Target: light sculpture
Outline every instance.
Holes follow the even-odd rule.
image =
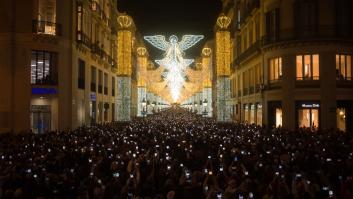
[[[155,60],[155,62],[161,66],[165,66],[166,70],[162,75],[168,86],[170,90],[170,93],[174,102],[177,102],[186,77],[185,72],[186,68],[195,60],[191,59],[183,59],[184,51],[192,47],[204,37],[203,35],[184,35],[179,43],[178,41],[178,37],[174,35],[170,36],[168,43],[163,35],[156,35],[154,36],[145,36],[144,39],[157,48],[163,51],[165,51],[164,58],[160,60]]]

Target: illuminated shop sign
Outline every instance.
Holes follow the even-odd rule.
[[[90,96],[91,101],[96,101],[96,94],[95,93],[91,93]]]
[[[312,103],[314,104],[301,104],[301,107],[306,108],[319,108],[320,106],[320,104]]]
[[[56,94],[58,93],[57,89],[53,88],[32,88],[32,94],[35,95],[44,95],[48,94],[48,95],[52,94],[50,95]]]

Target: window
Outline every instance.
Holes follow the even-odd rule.
[[[349,55],[336,55],[336,79],[339,80],[352,80],[352,67],[351,56]]]
[[[58,32],[56,22],[56,0],[37,0],[38,10],[36,20],[33,21],[33,30],[35,33],[48,34],[53,35],[57,35]]]
[[[103,74],[101,70],[98,70],[98,93],[102,93],[102,89],[103,79],[102,81],[103,77]]]
[[[52,85],[57,85],[58,76],[57,69],[57,54],[52,52],[42,51],[38,51],[34,50],[32,51],[31,60],[31,84]]]
[[[279,35],[279,9],[277,8],[275,9],[273,9],[273,10],[266,13],[266,40],[269,41],[275,41],[278,39]]]
[[[294,5],[295,25],[297,35],[302,36],[309,36],[315,34],[315,31],[317,27],[317,7],[316,0],[297,0]]]
[[[309,127],[314,129],[318,128],[319,124],[319,109],[309,108],[305,108],[303,109],[299,109],[299,114],[298,112],[299,119],[298,117],[299,127],[307,128]]]
[[[108,95],[108,74],[106,73],[104,73],[104,94],[107,95]]]
[[[115,77],[112,77],[112,96],[115,96]]]
[[[272,82],[280,80],[282,77],[282,59],[280,58],[272,58],[274,59],[270,59],[269,64],[269,76],[270,82]]]
[[[91,90],[92,92],[96,92],[96,81],[97,83],[96,78],[97,78],[96,75],[97,71],[96,73],[96,69],[93,65],[91,68]]]
[[[81,89],[85,89],[85,62],[83,60],[79,59],[78,62],[78,88]]]
[[[315,55],[298,55],[296,58],[297,76],[297,80],[319,80],[319,55],[317,54],[313,54]]]

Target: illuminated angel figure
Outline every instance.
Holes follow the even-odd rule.
[[[164,36],[160,35],[154,36],[146,36],[143,38],[157,48],[165,52],[164,58],[161,60],[154,60],[160,65],[166,67],[167,72],[162,75],[167,82],[167,84],[170,89],[171,95],[175,103],[178,100],[180,92],[185,80],[185,72],[186,67],[190,65],[194,60],[192,59],[183,59],[184,51],[190,48],[205,37],[201,35],[184,35],[179,43],[177,36],[173,35],[169,37],[169,42],[166,41]]]

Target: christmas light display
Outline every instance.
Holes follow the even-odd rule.
[[[184,51],[193,46],[202,39],[205,37],[201,35],[184,35],[179,43],[177,36],[173,35],[169,37],[169,41],[168,43],[163,35],[156,35],[154,36],[145,36],[144,39],[157,48],[165,52],[165,57],[161,60],[155,60],[157,64],[166,68],[166,71],[162,75],[168,86],[170,90],[171,95],[175,103],[178,99],[182,88],[185,81],[185,69],[195,60],[191,59],[183,59]]]

